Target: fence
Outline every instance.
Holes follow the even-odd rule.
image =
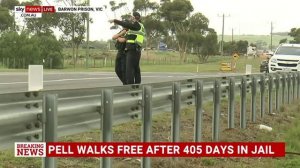
[[[1,110],[0,117],[0,149],[4,149],[11,148],[15,142],[36,141],[56,141],[58,137],[74,134],[97,128],[102,130],[103,142],[113,141],[112,136],[112,126],[122,123],[138,119],[142,120],[142,141],[147,142],[151,140],[152,115],[160,113],[164,111],[172,111],[172,117],[171,141],[176,142],[180,141],[180,115],[181,109],[187,106],[195,105],[195,117],[194,142],[200,142],[202,136],[201,132],[202,128],[202,106],[204,101],[213,101],[212,141],[218,141],[220,134],[220,106],[222,98],[228,98],[228,128],[234,128],[235,102],[236,96],[240,95],[240,128],[246,128],[249,121],[255,122],[257,117],[256,104],[256,100],[260,99],[260,111],[259,116],[264,117],[267,104],[270,110],[266,113],[272,113],[274,108],[278,111],[280,106],[300,98],[300,72],[293,72],[291,73],[241,75],[215,78],[202,78],[142,85],[134,85],[109,88],[98,88],[48,91],[1,94],[0,101],[0,106]],[[246,96],[251,93],[251,118],[246,118]],[[44,167],[56,167],[56,163],[54,158],[45,158],[44,163]],[[111,158],[102,158],[101,167],[107,168],[111,167]],[[150,158],[143,158],[141,167],[151,167],[151,162]],[[265,100],[268,94],[268,100],[266,104]],[[261,96],[256,95],[259,91]]]

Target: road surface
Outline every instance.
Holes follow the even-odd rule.
[[[101,87],[116,86],[121,86],[122,84],[117,77],[114,72],[45,72],[44,75],[44,90],[53,90],[83,88]],[[6,93],[17,92],[28,91],[28,74],[25,72],[0,72],[0,93]],[[185,79],[192,78],[213,76],[228,75],[230,74],[226,73],[179,73],[157,72],[143,72],[142,75],[142,83],[153,83],[169,81]]]

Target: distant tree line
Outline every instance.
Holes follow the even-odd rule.
[[[42,18],[25,18],[25,25],[21,26],[17,26],[12,14],[15,6],[37,5],[41,5],[41,0],[33,0],[20,3],[18,0],[2,0],[0,4],[0,61],[6,59],[6,65],[14,64],[18,68],[22,68],[26,67],[30,64],[44,63],[45,67],[52,66],[50,67],[57,68],[62,67],[63,61],[62,63],[63,58],[62,51],[64,47],[70,45],[72,48],[72,56],[75,63],[78,57],[78,50],[84,39],[86,30],[85,24],[87,21],[87,13],[43,13]],[[58,40],[55,36],[53,30],[57,29],[63,34]],[[83,3],[78,3],[74,0],[74,5],[78,5],[83,6],[87,4]],[[18,64],[19,60],[23,60],[19,67]],[[51,63],[48,62],[50,59]]]

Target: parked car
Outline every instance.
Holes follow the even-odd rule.
[[[300,44],[281,44],[276,50],[274,54],[270,59],[268,63],[269,71],[270,73],[279,71],[283,71],[287,72],[292,71],[300,71]]]

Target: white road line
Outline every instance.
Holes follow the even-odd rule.
[[[11,83],[0,83],[0,85],[7,85],[20,84],[27,84],[29,82],[13,82]]]
[[[71,81],[77,81],[88,80],[92,80],[107,79],[112,79],[117,77],[105,77],[103,78],[86,78],[70,79],[64,79],[52,80],[44,81],[44,83],[58,82]],[[11,82],[9,83],[0,83],[0,85],[4,85],[19,84],[26,84],[29,82]]]
[[[87,80],[91,80],[106,79],[112,79],[117,77],[105,77],[103,78],[84,78],[70,79],[62,79],[54,80],[44,81],[44,83],[55,82],[71,81],[78,81]]]
[[[72,81],[78,81],[91,80],[95,80],[112,79],[117,79],[117,77],[115,76],[113,77],[109,77],[93,78],[77,78],[69,79],[65,79],[49,80],[43,82],[45,83],[59,82]],[[194,77],[194,75],[182,76],[156,76],[152,75],[150,76],[142,76],[142,78],[166,78],[183,77]],[[9,85],[22,84],[26,84],[29,82],[25,81],[27,82],[8,82],[0,83],[0,85]]]

